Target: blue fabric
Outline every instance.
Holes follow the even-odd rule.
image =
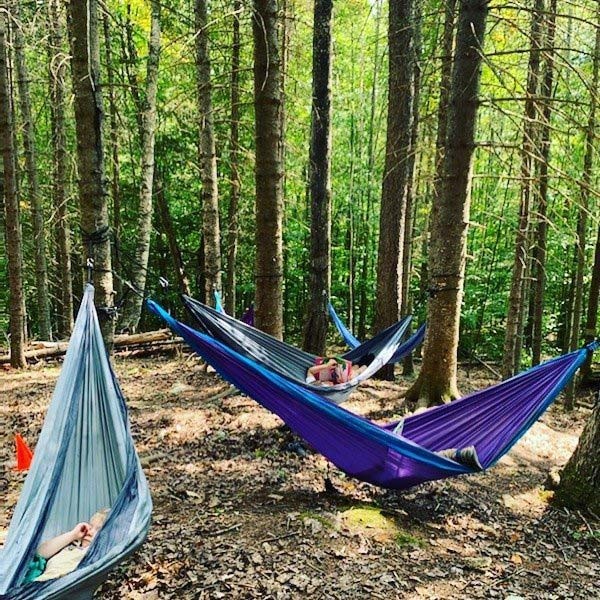
[[[222,304],[221,296],[219,292],[216,290],[214,290],[213,295],[214,295],[215,305],[215,310],[219,312],[220,313],[225,313],[225,310]]]
[[[35,451],[33,460],[12,518],[5,545],[0,554],[0,598],[14,599],[75,598],[92,593],[112,568],[137,548],[145,539],[150,523],[152,505],[147,484],[132,440],[125,401],[107,356],[93,302],[93,286],[87,286],[62,368]],[[27,568],[41,542],[70,529],[78,522],[88,520],[93,513],[106,507],[111,509],[107,520],[76,570],[58,579],[22,585]]]
[[[400,345],[390,360],[390,364],[398,362],[413,351],[416,347],[422,343],[425,335],[425,325],[423,323],[411,337]],[[352,350],[348,355],[351,356],[354,350],[361,348],[363,345],[358,338],[355,337],[345,325],[334,309],[333,305],[329,301],[328,308],[330,316],[336,327],[346,343]]]

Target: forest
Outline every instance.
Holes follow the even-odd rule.
[[[600,290],[600,188],[599,181],[600,1],[596,0],[189,0],[0,0],[0,361],[2,433],[0,487],[8,508],[0,520],[0,544],[24,479],[12,472],[13,434],[24,433],[38,449],[51,445],[49,429],[61,432],[56,473],[88,453],[123,463],[118,475],[106,474],[106,505],[116,506],[114,485],[138,485],[131,526],[140,528],[126,552],[138,548],[150,525],[143,466],[161,527],[141,551],[152,575],[129,563],[101,589],[105,598],[340,597],[491,597],[578,597],[568,585],[580,586],[582,598],[596,593],[600,502],[600,352],[596,352]],[[84,521],[87,499],[62,511],[20,498],[14,515],[34,513],[27,535],[33,545],[17,560],[10,531],[0,555],[0,598],[24,576],[15,565],[34,552],[38,537],[77,514]],[[306,357],[341,356],[346,338],[329,319],[332,306],[352,334],[348,357],[368,373],[341,391],[352,409],[338,408],[337,390],[305,388]],[[282,581],[266,569],[275,552],[292,557],[292,538],[313,555],[327,530],[334,539],[307,580],[287,562]],[[473,499],[480,477],[494,530],[515,526],[519,537],[496,541],[505,567],[491,567],[487,533],[470,535],[488,517]],[[185,503],[214,526],[195,531],[208,539],[197,564],[187,557],[186,541],[172,548],[169,535],[185,537]],[[346,552],[363,579],[333,584],[329,596],[318,582]],[[422,538],[442,534],[470,551],[457,572],[442,547],[423,549]],[[533,521],[548,525],[539,543],[554,548],[539,583],[527,587],[544,550],[525,551],[535,537]],[[360,469],[316,431],[322,417],[347,451],[383,461]],[[35,478],[51,499],[67,484],[34,461],[21,496]],[[223,551],[238,567],[209,578],[222,536],[241,536]],[[362,562],[370,552],[379,555],[390,578],[369,589],[370,568]],[[493,472],[438,482],[470,470],[460,460],[474,448],[476,469]],[[418,555],[434,574],[409,585]],[[578,551],[583,556],[579,582],[564,583]],[[519,506],[498,496],[493,470]],[[351,510],[376,511],[358,518],[365,530],[353,531]],[[426,433],[430,431],[464,432],[450,442]],[[265,587],[249,582],[252,568],[272,582]],[[92,488],[81,462],[78,487]],[[556,585],[548,583],[555,561],[561,562]],[[399,578],[392,569],[396,559],[408,560]],[[96,574],[115,567],[102,555]],[[60,395],[74,413],[54,409]],[[393,466],[395,451],[412,467]],[[353,420],[355,412],[367,417],[372,428]],[[418,485],[403,497],[391,491]],[[515,451],[499,460],[532,427]],[[261,511],[272,504],[279,519]],[[108,397],[106,411],[94,403]],[[246,470],[232,468],[243,457]],[[245,525],[255,520],[256,537]],[[299,364],[301,383],[291,374]]]

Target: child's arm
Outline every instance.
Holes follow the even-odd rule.
[[[334,365],[335,367],[336,363],[334,360],[331,360],[326,363],[321,363],[323,364],[316,365],[309,367],[308,372],[308,374],[314,375],[323,371],[330,370]]]
[[[70,544],[78,540],[82,540],[91,526],[87,523],[83,522],[75,526],[73,530],[64,533],[51,539],[41,543],[37,550],[38,555],[44,558],[49,559]]]

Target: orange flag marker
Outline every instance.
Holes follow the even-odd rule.
[[[29,469],[32,460],[33,454],[31,450],[27,445],[21,435],[17,433],[15,436],[16,451],[17,465],[15,470],[20,471],[25,471]]]

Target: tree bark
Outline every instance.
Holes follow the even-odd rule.
[[[227,267],[225,287],[225,309],[228,314],[234,315],[236,306],[236,293],[238,237],[239,229],[238,210],[241,188],[241,178],[239,170],[239,132],[240,110],[240,51],[241,47],[240,34],[240,15],[242,8],[241,0],[234,0],[232,56],[230,88],[230,97],[231,107],[230,117],[231,121],[230,130],[230,149],[229,154],[231,187],[230,192],[230,201],[228,211],[228,236]]]
[[[429,272],[430,292],[427,312],[429,316],[421,370],[415,383],[407,393],[407,402],[430,406],[454,399],[459,395],[456,382],[458,341],[466,255],[466,240],[470,208],[470,198],[479,84],[481,72],[483,44],[488,4],[485,0],[460,0],[456,45],[448,114],[448,125],[444,166],[444,178],[441,197],[433,203],[432,214]]]
[[[402,256],[403,258],[400,313],[402,317],[409,314],[412,310],[412,302],[410,296],[410,282],[412,271],[412,250],[415,220],[417,183],[416,178],[417,151],[419,128],[419,115],[421,76],[422,30],[422,6],[420,0],[416,0],[414,8],[414,25],[413,29],[414,37],[413,62],[413,85],[412,120],[410,142],[410,150],[408,159],[407,192],[405,227]],[[402,361],[403,369],[403,377],[412,376],[414,372],[413,353],[409,353]],[[412,331],[408,329],[407,335]]]
[[[120,177],[119,141],[118,113],[115,86],[115,60],[112,53],[110,23],[110,15],[106,13],[103,19],[103,28],[107,70],[107,80],[109,111],[109,133],[111,162],[110,183],[110,188],[112,200],[112,224],[114,244],[112,258],[114,270],[118,273],[121,271],[119,250],[121,233],[121,200]],[[117,278],[114,282],[117,296],[122,293],[121,281]]]
[[[198,107],[200,119],[199,159],[202,184],[202,191],[201,198],[204,246],[205,294],[205,302],[210,302],[213,290],[221,290],[221,262],[217,172],[217,165],[213,121],[213,112],[211,94],[212,90],[207,11],[206,0],[196,0],[195,9],[196,37],[196,56]]]
[[[24,301],[22,271],[22,241],[19,217],[19,204],[15,168],[14,135],[8,72],[8,51],[6,33],[7,8],[6,4],[0,4],[0,149],[3,165],[3,174],[6,250],[8,262],[10,350],[10,364],[16,368],[24,368],[26,364],[24,352]]]
[[[179,291],[187,295],[191,294],[188,278],[186,274],[180,248],[176,238],[175,229],[167,200],[166,199],[162,175],[160,170],[157,166],[155,174],[155,193],[157,205],[163,230],[167,238],[169,249],[177,279]]]
[[[592,269],[592,275],[589,292],[587,308],[587,313],[584,336],[587,345],[597,337],[597,318],[599,305],[600,289],[600,224],[597,229],[594,257],[594,263]],[[581,370],[581,376],[583,382],[589,383],[592,373],[592,356],[589,354]]]
[[[593,65],[593,70],[588,121],[586,129],[584,162],[581,186],[581,198],[577,228],[577,266],[575,284],[575,293],[573,305],[573,317],[569,350],[574,350],[579,346],[583,300],[583,284],[585,265],[585,257],[587,222],[590,199],[590,192],[594,184],[594,174],[593,170],[594,156],[594,144],[596,140],[596,119],[600,74],[600,3],[597,3],[597,24]],[[588,344],[592,340],[595,330],[598,306],[598,240],[596,246],[594,270],[592,274],[584,338]],[[574,407],[575,399],[575,385],[574,380],[567,388],[565,398],[565,407],[570,410]],[[592,358],[588,357],[582,373],[582,377],[588,377]],[[594,294],[594,285],[596,289]]]
[[[90,258],[94,260],[93,281],[95,289],[95,303],[99,309],[99,319],[104,341],[108,349],[111,350],[114,331],[114,324],[110,311],[113,306],[113,279],[112,274],[107,195],[104,168],[102,129],[103,111],[100,78],[100,60],[98,40],[98,9],[97,0],[80,1],[71,0],[68,6],[69,14],[70,38],[72,42],[72,68],[77,146],[78,180],[81,226],[86,236],[83,255],[86,261]]]
[[[532,339],[532,364],[537,366],[541,361],[541,350],[543,334],[543,320],[546,273],[547,237],[548,223],[547,213],[548,203],[548,170],[550,157],[551,133],[551,118],[552,108],[550,99],[553,97],[554,51],[556,24],[555,22],[557,9],[556,0],[552,0],[549,12],[546,17],[546,41],[544,45],[548,50],[545,56],[544,73],[541,89],[541,96],[546,99],[542,111],[542,129],[540,143],[539,179],[538,204],[538,221],[534,251],[534,259]]]
[[[414,0],[399,0],[389,3],[389,29],[388,34],[389,56],[387,136],[380,216],[377,270],[377,300],[375,308],[374,328],[377,333],[397,322],[400,316],[402,275],[409,159],[412,122],[414,45],[413,32]],[[387,365],[378,373],[382,379],[394,380],[394,365]]]
[[[524,282],[529,260],[528,251],[529,241],[528,237],[533,174],[534,157],[537,145],[535,139],[537,112],[536,96],[539,89],[539,77],[541,34],[544,4],[544,0],[536,0],[532,16],[531,31],[531,45],[529,57],[523,136],[521,176],[522,177],[519,213],[515,244],[515,255],[508,304],[502,371],[504,378],[509,378],[519,369],[522,340],[520,334],[520,328],[524,308]]]
[[[151,0],[151,28],[148,47],[146,86],[144,100],[142,105],[141,156],[140,182],[137,229],[138,237],[135,252],[135,263],[132,275],[132,285],[143,295],[146,285],[152,228],[154,168],[155,158],[156,102],[158,83],[158,71],[160,55],[161,34],[160,23],[160,13],[161,9],[159,0]],[[121,326],[131,332],[137,331],[140,319],[143,299],[140,294],[130,294],[125,305]]]
[[[59,320],[58,333],[62,339],[70,335],[73,325],[73,295],[70,230],[68,215],[68,164],[65,116],[66,108],[66,74],[68,55],[64,48],[64,17],[60,0],[48,0],[49,47],[49,71],[53,167],[52,193],[55,216],[55,234],[56,240],[59,307]]]
[[[562,471],[559,486],[555,493],[555,500],[561,505],[571,508],[587,509],[597,514],[600,510],[600,403],[597,403],[595,408],[580,437],[578,446]]]
[[[256,201],[256,327],[278,338],[282,337],[283,326],[282,311],[282,277],[283,273],[282,230],[283,196],[282,190],[283,170],[280,146],[282,135],[281,63],[278,32],[277,0],[254,0],[253,32],[254,46],[254,87],[256,159],[255,163]]]
[[[322,356],[325,352],[328,323],[327,303],[330,295],[331,279],[331,175],[330,171],[331,157],[331,76],[332,22],[333,0],[314,0],[314,30],[313,39],[311,135],[309,156],[311,209],[310,223],[311,229],[310,256],[310,295],[307,312],[303,346],[306,351]]]
[[[29,87],[30,81],[28,69],[25,58],[24,41],[18,1],[11,0],[12,17],[15,23],[14,32],[14,54],[17,84],[22,123],[25,169],[27,174],[29,199],[31,207],[35,266],[36,296],[38,330],[41,340],[52,340],[52,327],[50,313],[48,275],[46,257],[46,243],[44,225],[44,215],[42,199],[40,192],[36,154],[30,91]]]

